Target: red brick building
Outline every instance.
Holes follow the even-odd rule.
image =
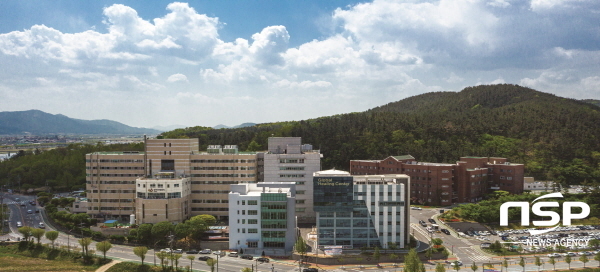
[[[482,199],[484,195],[495,190],[504,190],[514,194],[519,194],[523,192],[524,174],[524,165],[509,163],[506,158],[470,157],[463,157],[455,164],[418,162],[410,155],[403,156],[391,156],[381,160],[350,160],[350,171],[352,175],[402,174],[406,174],[411,177],[411,201],[415,203],[446,206],[456,203],[476,202]]]

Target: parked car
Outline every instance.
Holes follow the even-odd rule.
[[[201,256],[197,258],[199,259],[197,260],[206,261],[210,259],[214,259],[212,257],[208,256]]]
[[[27,210],[28,215],[29,214],[33,214],[33,211],[31,210]]]
[[[37,209],[35,209],[35,213],[39,213],[39,210]]]
[[[452,234],[448,231],[450,230],[445,229],[441,229],[441,233],[442,232],[447,235],[448,235]]]
[[[172,251],[174,252],[172,253],[178,254],[182,254],[183,253],[183,249],[177,249]]]
[[[429,222],[433,224],[436,224],[436,221],[433,219],[431,218],[427,220],[429,221]]]
[[[17,227],[22,227],[22,225],[23,227],[22,222],[18,221],[17,223]]]
[[[165,249],[161,249],[160,252],[171,253],[172,249],[168,248],[163,248]]]
[[[216,255],[220,255],[220,256],[224,255],[224,252],[220,251],[214,251],[213,254]]]
[[[259,257],[261,258],[257,258],[257,261],[265,263],[269,263],[269,259],[265,257]]]
[[[251,255],[245,254],[240,257],[240,258],[249,260],[253,260],[253,256]]]
[[[316,268],[307,268],[303,269],[303,272],[318,272],[318,269]]]
[[[211,249],[204,249],[200,251],[200,254],[210,254],[212,253]]]
[[[412,206],[411,209],[416,210],[423,210],[421,209],[423,208],[419,207]]]
[[[230,257],[238,257],[239,253],[238,255],[238,252],[231,252],[227,255]]]
[[[40,229],[45,229],[45,226],[43,222],[40,222],[38,226]]]
[[[198,254],[198,250],[194,249],[189,249],[191,250],[186,251],[186,254]]]
[[[427,225],[427,223],[425,221],[421,220],[420,219],[419,223],[421,226],[426,227]]]
[[[551,253],[546,256],[551,257],[558,258],[562,256],[562,255],[558,253]]]

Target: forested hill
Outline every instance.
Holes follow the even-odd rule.
[[[241,150],[264,150],[269,136],[298,136],[303,138],[303,142],[312,144],[324,153],[323,168],[348,169],[350,159],[382,159],[388,156],[409,154],[421,161],[454,163],[462,156],[489,156],[508,157],[511,162],[525,163],[527,174],[540,178],[549,178],[572,183],[600,181],[600,107],[580,101],[558,97],[553,95],[514,85],[503,84],[469,87],[457,93],[450,92],[428,93],[412,97],[359,113],[344,114],[301,121],[261,124],[251,127],[216,130],[204,127],[195,127],[163,133],[163,137],[194,137],[200,139],[201,149],[210,144],[238,144]]]

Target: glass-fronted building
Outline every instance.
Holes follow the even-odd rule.
[[[317,215],[318,244],[320,248],[331,246],[340,246],[344,249],[358,249],[362,247],[372,247],[387,248],[392,243],[401,248],[405,247],[409,240],[409,190],[410,178],[406,175],[381,175],[351,176],[348,172],[335,170],[319,171],[313,175],[314,191],[314,210]]]

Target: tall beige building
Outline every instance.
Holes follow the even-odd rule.
[[[87,213],[97,218],[117,218],[127,221],[135,214],[135,223],[154,223],[162,221],[180,222],[194,215],[209,214],[224,222],[228,222],[228,195],[230,191],[229,185],[241,183],[257,183],[257,152],[239,152],[236,146],[209,146],[206,152],[199,151],[198,139],[145,139],[145,152],[97,152],[86,155],[86,167],[88,202]]]

